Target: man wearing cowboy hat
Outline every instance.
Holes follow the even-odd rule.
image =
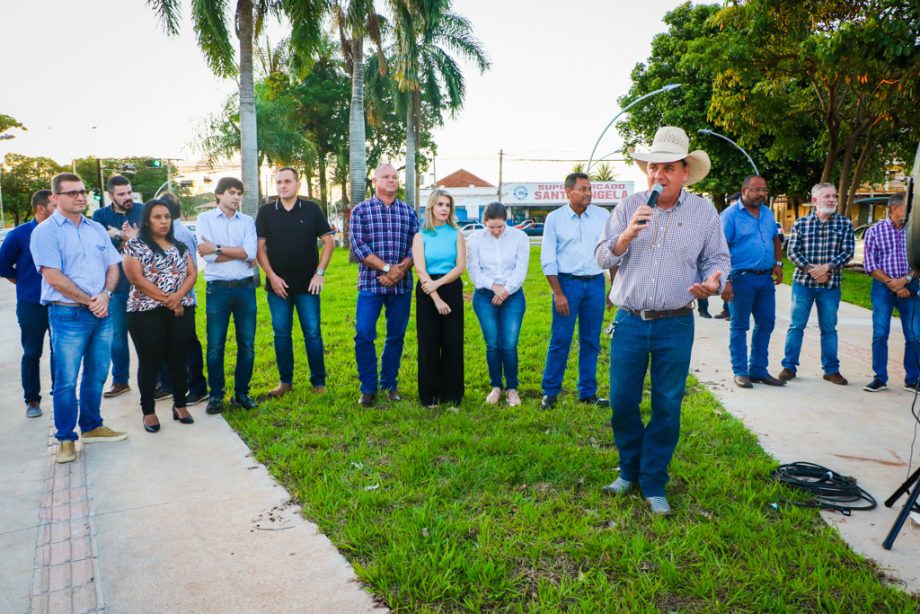
[[[731,267],[729,254],[718,214],[710,202],[683,189],[705,177],[711,168],[708,155],[700,150],[689,152],[689,140],[683,128],[667,126],[658,129],[649,152],[632,154],[648,177],[649,188],[661,188],[655,209],[647,204],[654,190],[634,193],[614,209],[596,246],[595,255],[600,268],[619,267],[609,298],[620,307],[615,317],[610,350],[610,399],[614,436],[620,459],[620,476],[603,490],[616,495],[624,494],[638,485],[656,515],[671,513],[665,495],[669,464],[679,438],[680,410],[689,368],[694,332],[693,301],[722,291]],[[652,416],[647,426],[643,424],[639,409],[650,356]]]

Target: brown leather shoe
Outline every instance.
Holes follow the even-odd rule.
[[[293,390],[292,384],[278,383],[280,384],[266,394],[270,398],[278,398],[282,397]]]
[[[359,400],[359,404],[364,407],[367,408],[373,407],[375,403],[375,399],[376,395],[368,393],[362,393]]]
[[[788,382],[796,377],[796,373],[788,368],[784,368],[778,375],[778,379]]]
[[[318,386],[314,386],[313,389],[313,393],[316,394],[322,394],[326,393],[326,388],[323,384]]]
[[[387,396],[389,401],[394,402],[401,401],[401,397],[397,390],[393,389],[387,391]]]
[[[849,381],[838,372],[830,374],[824,374],[823,379],[837,385],[847,385]]]
[[[751,378],[748,376],[734,376],[734,382],[737,387],[748,389],[753,388],[753,384]]]
[[[104,392],[103,395],[104,398],[113,398],[130,391],[130,386],[125,383],[113,383],[110,389]]]
[[[781,387],[786,385],[786,381],[778,378],[775,378],[768,374],[762,376],[755,376],[750,378],[751,383],[760,383],[765,384],[771,386]]]

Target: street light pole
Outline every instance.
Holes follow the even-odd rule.
[[[5,217],[3,205],[2,194],[2,182],[3,164],[3,160],[0,160],[0,228],[5,228]],[[15,138],[14,135],[8,134],[0,134],[0,141]]]
[[[672,83],[639,97],[620,110],[610,121],[598,138],[593,148],[585,171],[589,174],[593,164],[594,155],[601,140],[608,130],[622,114],[640,102],[660,93],[671,91],[681,86],[679,83]]]
[[[731,139],[726,136],[708,129],[701,129],[697,131],[700,134],[717,137],[726,141],[742,152],[752,166],[755,175],[760,175],[759,171],[749,154],[739,145]]]

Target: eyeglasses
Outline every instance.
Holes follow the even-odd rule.
[[[85,196],[88,194],[87,190],[83,189],[81,190],[74,190],[63,192],[58,192],[55,194],[61,195],[65,195],[70,198],[75,199],[81,196]]]

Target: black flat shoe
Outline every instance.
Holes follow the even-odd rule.
[[[194,424],[194,419],[190,414],[184,417],[180,417],[175,406],[174,406],[172,410],[173,415],[173,419],[178,421],[184,424]]]
[[[145,431],[149,433],[155,433],[159,431],[160,429],[160,424],[158,423],[154,425],[148,425],[145,421],[144,423],[142,418],[142,420],[143,426]]]

